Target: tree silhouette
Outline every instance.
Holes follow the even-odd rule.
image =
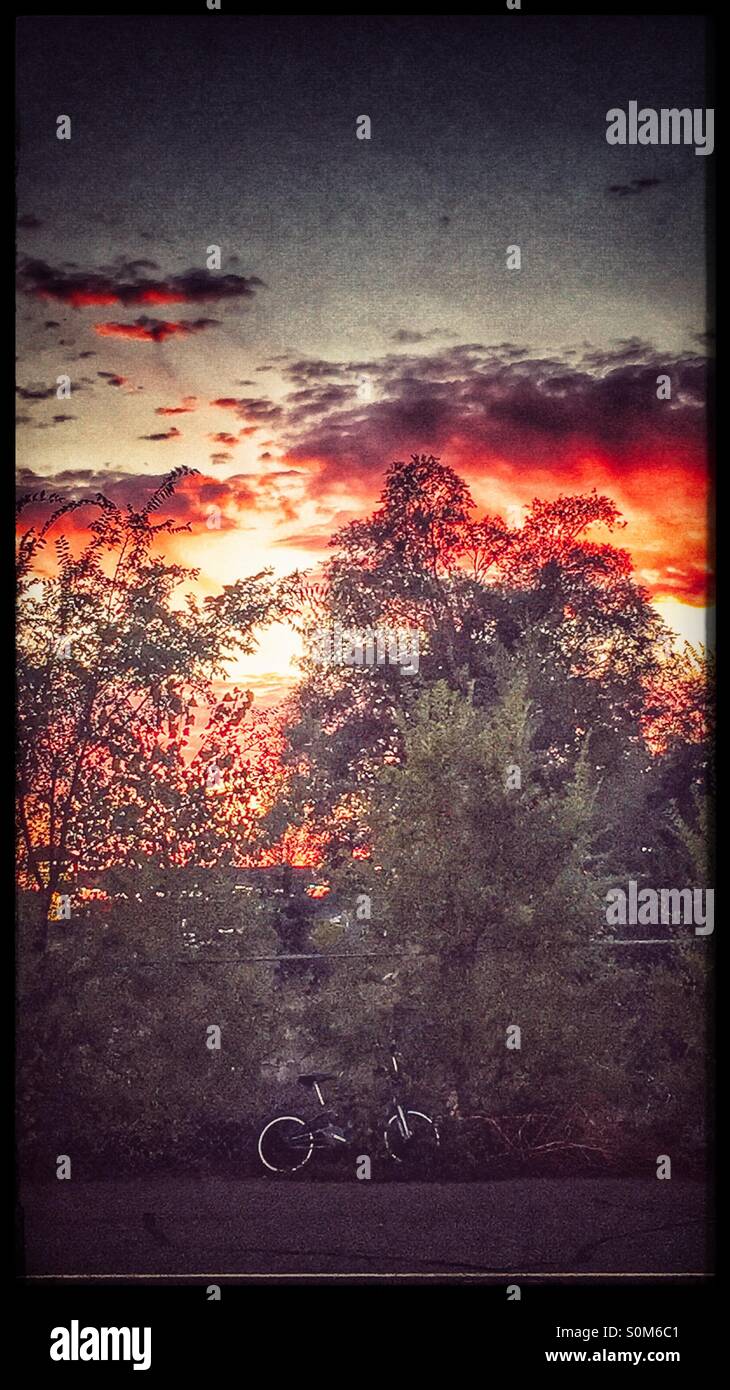
[[[213,787],[204,772],[216,758],[220,773],[239,778],[234,790],[240,803],[249,794],[240,753],[240,732],[250,703],[240,691],[221,698],[215,682],[225,676],[228,658],[255,645],[254,629],[276,615],[277,607],[268,572],[229,586],[199,602],[191,588],[198,572],[166,561],[155,547],[160,538],[188,528],[155,517],[188,469],[170,474],[140,510],[122,509],[99,493],[92,501],[64,503],[47,513],[57,499],[40,493],[20,500],[20,516],[31,506],[41,517],[20,531],[18,543],[18,814],[21,879],[39,891],[44,922],[71,864],[92,869],[113,862],[138,862],[146,856],[178,859],[211,838]],[[61,526],[82,506],[92,515],[76,548]],[[206,712],[205,726],[193,748],[191,718],[194,703]],[[47,549],[57,530],[53,558]]]

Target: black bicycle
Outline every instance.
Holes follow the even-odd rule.
[[[291,1174],[303,1168],[310,1160],[315,1150],[335,1150],[350,1143],[350,1137],[336,1113],[327,1110],[321,1087],[324,1083],[337,1078],[335,1073],[304,1073],[297,1078],[299,1084],[316,1095],[321,1110],[316,1116],[308,1119],[298,1115],[279,1115],[267,1123],[259,1136],[258,1153],[262,1163],[269,1172]],[[400,1054],[392,1042],[388,1047],[389,1065],[376,1067],[375,1074],[390,1076],[393,1082],[393,1113],[385,1124],[384,1139],[387,1154],[399,1164],[412,1159],[419,1160],[433,1154],[441,1144],[436,1122],[423,1112],[408,1108],[401,1094]]]

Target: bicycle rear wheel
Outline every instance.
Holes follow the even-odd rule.
[[[386,1150],[391,1158],[396,1162],[424,1159],[435,1154],[440,1145],[440,1135],[435,1123],[428,1115],[407,1109],[406,1116],[409,1134],[404,1134],[402,1120],[397,1112],[388,1121],[384,1134]]]
[[[286,1116],[278,1116],[264,1127],[258,1141],[258,1152],[262,1163],[267,1170],[277,1173],[292,1173],[303,1167],[309,1160],[315,1147],[310,1128],[305,1121],[298,1117]]]

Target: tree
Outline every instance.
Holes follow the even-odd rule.
[[[539,777],[525,671],[518,667],[503,679],[496,704],[489,713],[439,681],[404,718],[402,763],[381,773],[367,809],[372,856],[334,875],[338,892],[369,894],[377,936],[393,953],[393,962],[371,983],[369,1011],[357,986],[347,993],[348,1032],[395,1033],[420,1078],[443,1108],[454,1095],[456,1113],[497,1115],[583,1107],[597,1124],[606,1118],[676,1125],[684,1139],[701,1128],[705,1023],[704,966],[688,945],[672,969],[661,958],[639,963],[600,944],[605,921],[603,868],[595,848],[597,799],[586,757],[582,755],[569,782],[552,791]],[[335,990],[329,989],[320,1005],[323,1018],[337,1019]],[[661,1007],[646,1010],[647,993],[661,997]]]
[[[408,463],[396,462],[387,471],[380,506],[368,520],[352,522],[332,539],[338,553],[324,566],[333,610],[343,621],[356,627],[405,624],[429,633],[433,654],[453,683],[459,680],[458,640],[465,597],[471,591],[462,572],[462,561],[472,535],[469,518],[475,504],[464,481],[432,455],[413,455]]]
[[[48,1176],[49,1154],[72,1153],[77,1176],[106,1178],[153,1164],[165,1170],[214,1171],[223,1163],[239,1175],[248,1151],[255,1157],[254,1126],[271,1101],[261,1065],[280,1048],[281,1022],[274,1004],[273,963],[245,959],[277,950],[269,905],[261,895],[232,895],[230,876],[209,874],[204,899],[191,898],[185,911],[203,935],[225,925],[225,963],[215,960],[220,945],[185,949],[178,902],[169,896],[135,901],[140,875],[129,873],[120,879],[128,895],[117,894],[108,916],[75,921],[73,952],[35,951],[33,942],[20,937],[18,953],[19,1034],[18,1039],[19,1144],[24,1168]],[[221,1034],[211,1040],[211,1026]]]
[[[18,546],[18,726],[17,793],[21,880],[38,891],[44,923],[70,865],[94,869],[111,862],[137,863],[146,856],[167,856],[173,846],[193,854],[208,834],[210,788],[201,770],[215,758],[237,773],[239,803],[248,793],[240,759],[236,762],[236,739],[250,703],[239,693],[221,698],[215,686],[235,652],[253,650],[255,629],[277,613],[269,572],[239,581],[200,602],[191,589],[198,572],[164,560],[156,545],[163,537],[185,529],[155,517],[188,469],[170,474],[140,510],[120,508],[99,493],[91,502],[67,502],[43,493],[20,499],[20,515],[32,506],[37,519],[20,531]],[[208,711],[207,726],[190,761],[183,756],[194,701]],[[92,515],[77,553],[62,526],[82,506]],[[47,548],[55,535],[54,558]]]
[[[652,764],[645,719],[648,685],[659,677],[669,634],[644,590],[633,581],[628,553],[591,539],[595,527],[612,531],[624,525],[612,500],[596,493],[533,501],[522,526],[509,528],[498,516],[472,520],[474,503],[464,482],[436,458],[421,455],[389,468],[379,506],[370,518],[352,523],[333,538],[334,557],[326,564],[313,625],[320,630],[328,622],[358,629],[405,625],[418,630],[420,641],[419,674],[405,675],[393,664],[369,671],[304,662],[304,679],[290,700],[287,723],[290,744],[284,793],[290,815],[309,815],[329,837],[334,856],[363,842],[357,831],[357,811],[378,770],[402,758],[401,717],[428,688],[441,679],[488,711],[494,706],[505,669],[517,660],[524,671],[533,720],[533,753],[546,786],[556,788],[571,779],[582,752],[594,772],[600,796],[610,796],[612,783],[641,766],[642,779]]]

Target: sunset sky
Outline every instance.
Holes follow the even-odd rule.
[[[680,635],[703,640],[707,586],[705,186],[710,161],[687,146],[609,146],[605,113],[632,100],[651,107],[705,107],[703,25],[701,19],[632,17],[242,18],[204,11],[196,18],[31,18],[20,22],[18,457],[20,491],[50,486],[75,496],[97,491],[138,503],[169,469],[186,463],[201,473],[178,490],[173,510],[193,531],[169,542],[169,552],[200,568],[207,591],[271,564],[280,573],[321,562],[333,530],[373,508],[390,461],[433,452],[467,478],[481,513],[593,487],[615,499],[629,523],[619,537],[665,616]],[[261,703],[271,703],[292,677],[296,636],[278,629],[240,667]],[[672,401],[655,397],[660,372],[672,379]],[[509,245],[521,246],[522,269],[505,269]],[[56,399],[56,378],[71,376],[71,399]],[[355,137],[360,114],[372,120],[371,140]],[[221,270],[206,268],[207,248],[220,246]],[[71,118],[71,140],[56,139],[61,114]]]

